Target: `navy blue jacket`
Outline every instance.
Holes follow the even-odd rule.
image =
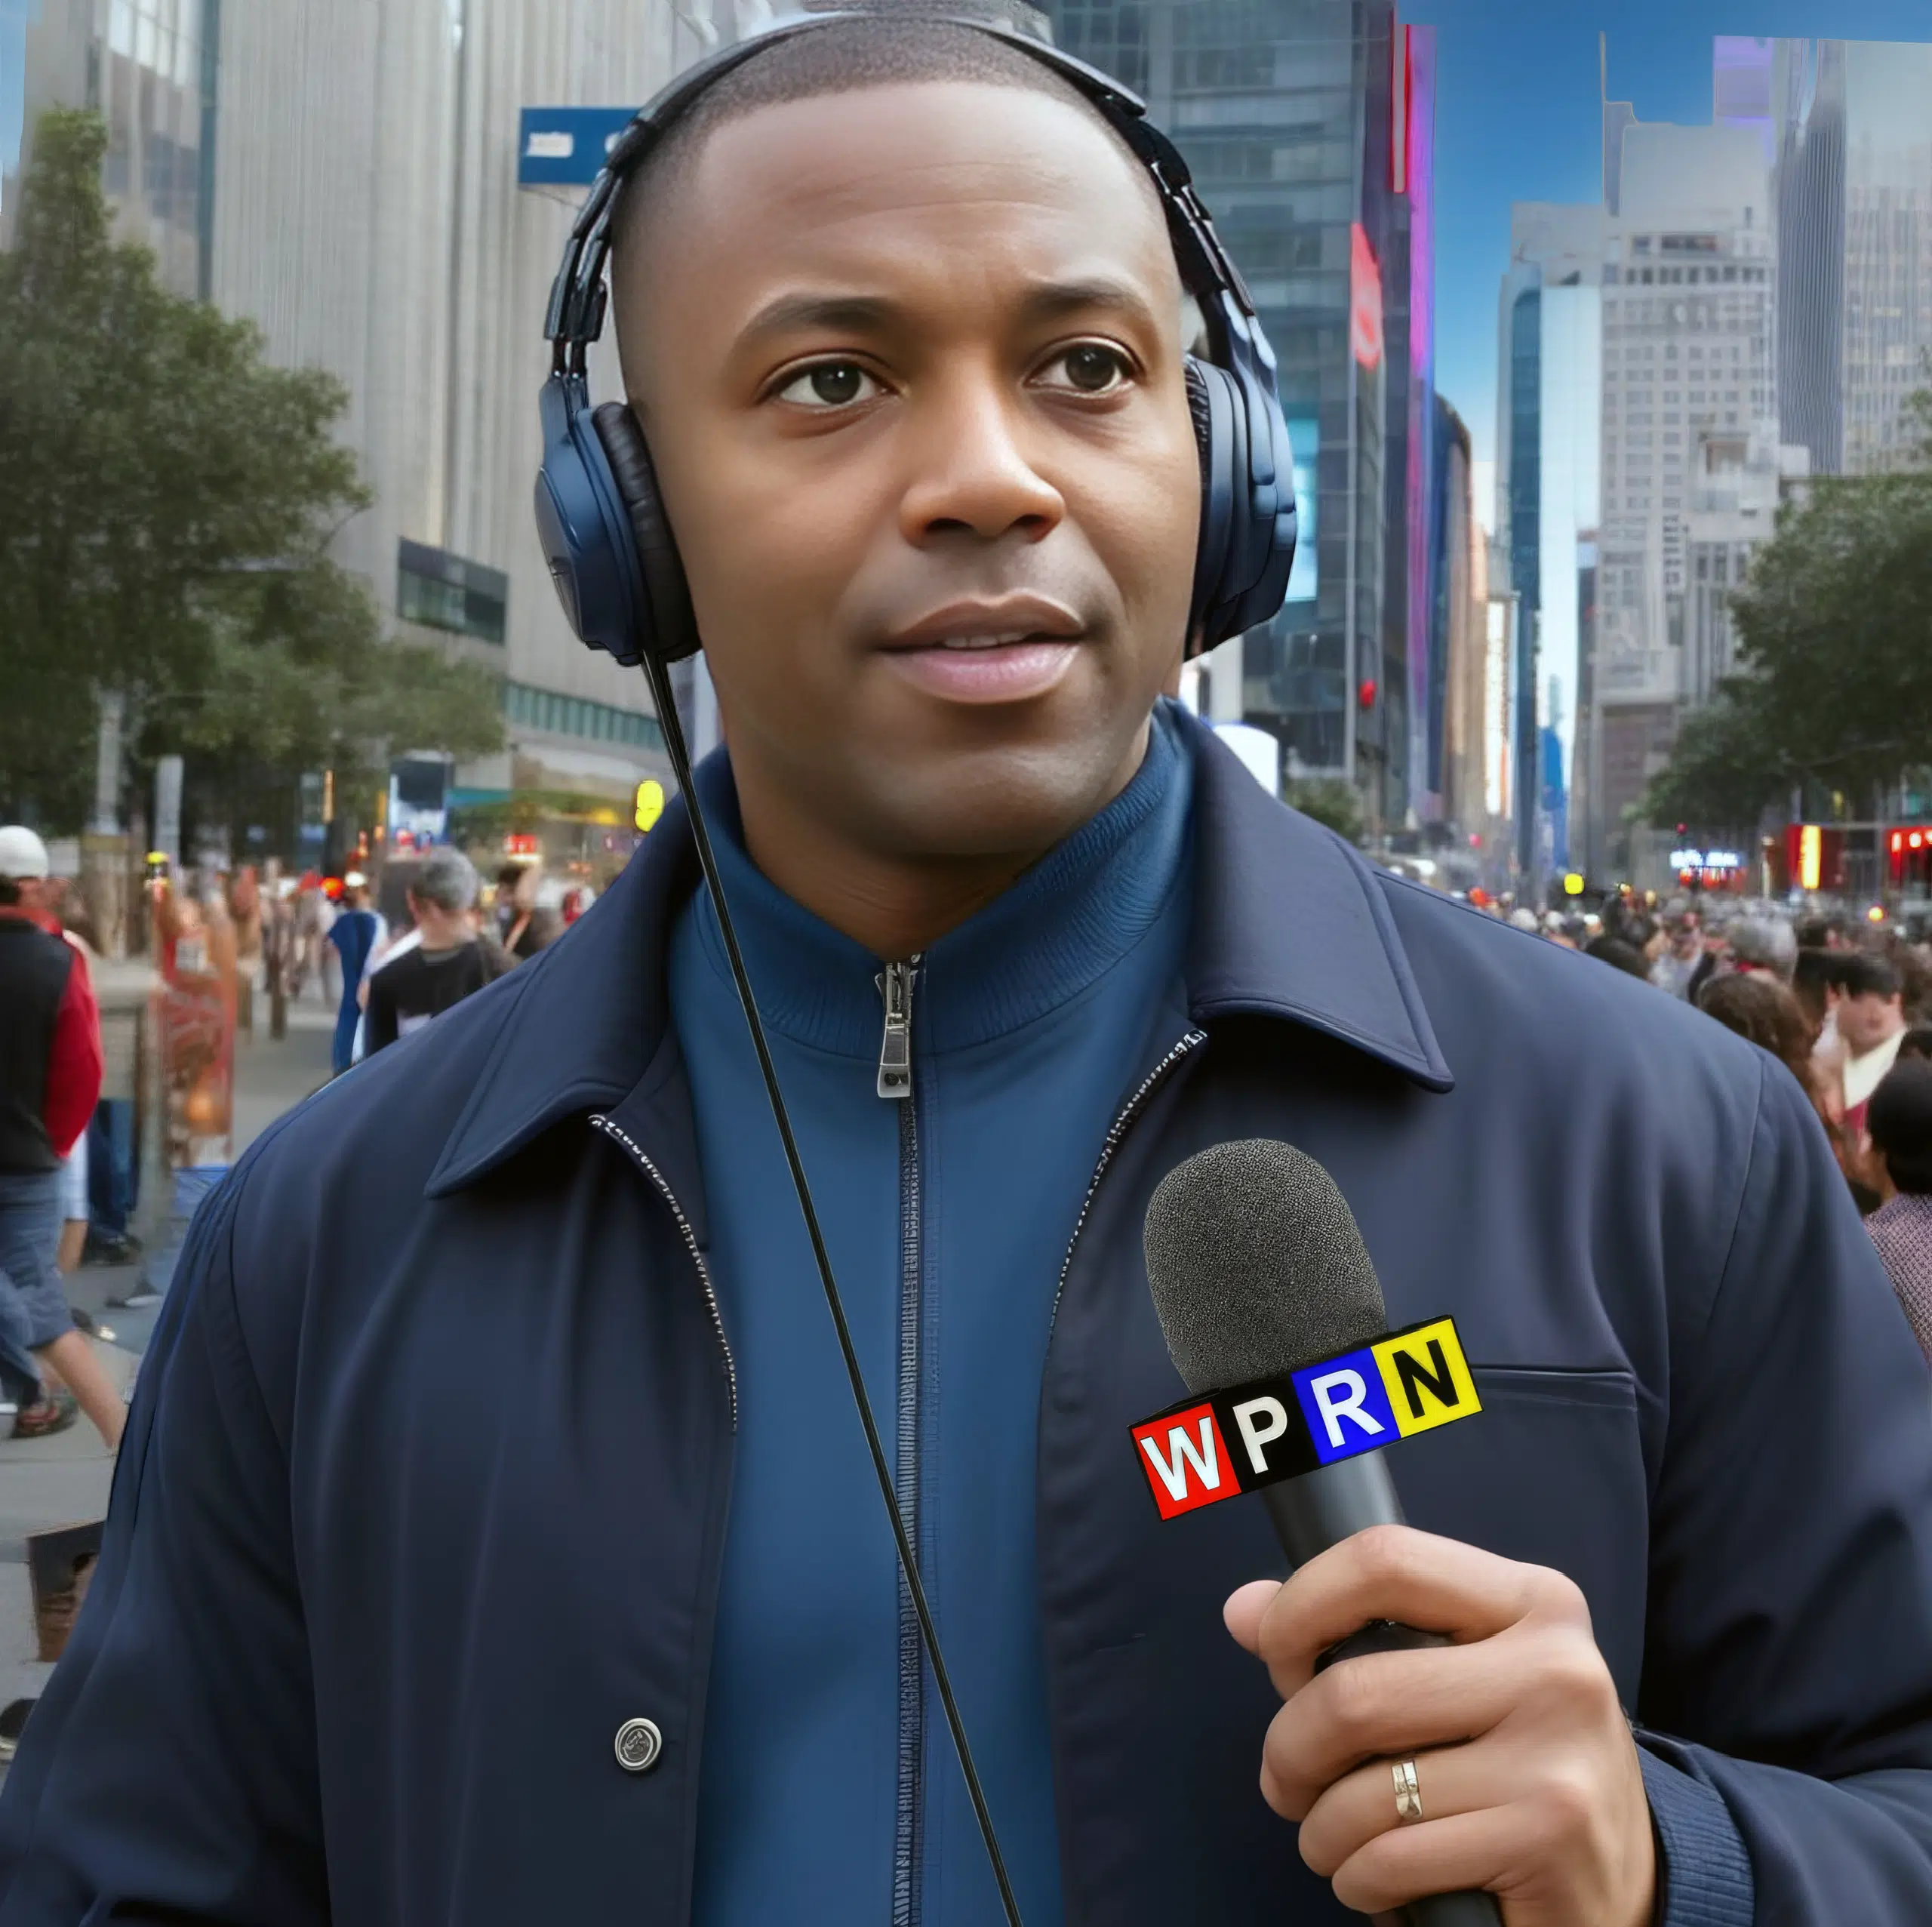
[[[1067,1919],[1094,1927],[1347,1921],[1257,1793],[1258,1752],[1275,1696],[1220,1624],[1228,1590],[1281,1564],[1260,1507],[1235,1504],[1158,1524],[1125,1428],[1181,1395],[1146,1291],[1140,1224],[1151,1188],[1180,1158],[1217,1139],[1272,1134],[1300,1144],[1334,1171],[1362,1223],[1396,1325],[1453,1310],[1477,1365],[1485,1414],[1398,1445],[1392,1463],[1415,1522],[1573,1575],[1621,1691],[1675,1792],[1653,1801],[1669,1854],[1672,1917],[1835,1927],[1921,1927],[1932,1919],[1932,1388],[1801,1094],[1775,1061],[1646,986],[1375,872],[1322,830],[1271,803],[1226,753],[1198,733],[1191,1027],[1118,1124],[1070,1252],[1041,1390],[1037,1518]],[[618,885],[552,950],[297,1110],[254,1149],[198,1215],[137,1398],[92,1593],[0,1799],[0,1927],[144,1920],[288,1927],[512,1927],[580,1919],[684,1927],[734,1420],[732,1358],[702,1263],[707,1234],[685,1086],[664,1003],[664,941],[693,878],[686,829],[671,811]]]

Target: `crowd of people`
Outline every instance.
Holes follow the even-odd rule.
[[[1766,903],[1731,915],[1681,900],[1658,907],[1633,895],[1617,895],[1591,916],[1515,909],[1504,912],[1514,924],[1635,976],[1692,1005],[1775,1057],[1806,1091],[1922,1348],[1932,1359],[1932,945],[1888,925],[1860,924],[1840,915],[1787,915]]]

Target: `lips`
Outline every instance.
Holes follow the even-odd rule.
[[[930,613],[892,635],[881,651],[897,671],[928,694],[947,701],[975,703],[1011,703],[1030,700],[1048,693],[1070,670],[1082,646],[1085,626],[1075,612],[1051,599],[1026,594],[952,603]]]

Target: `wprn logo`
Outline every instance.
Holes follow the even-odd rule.
[[[1161,1516],[1168,1519],[1473,1414],[1481,1407],[1453,1320],[1445,1317],[1421,1324],[1286,1374],[1218,1393],[1158,1415],[1131,1428],[1136,1454]]]

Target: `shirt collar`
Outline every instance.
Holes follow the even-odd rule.
[[[1198,1022],[1246,1013],[1295,1022],[1346,1043],[1438,1092],[1453,1086],[1376,872],[1340,837],[1269,799],[1240,762],[1203,724],[1177,712],[1174,727],[1192,762],[1194,925],[1186,971],[1190,1008]],[[666,957],[673,922],[696,883],[697,863],[685,803],[676,798],[617,882],[558,941],[513,974],[481,1073],[428,1183],[430,1196],[447,1195],[475,1180],[571,1114],[623,1108],[627,1128],[657,1134],[664,1156],[689,1136],[669,1020]]]

